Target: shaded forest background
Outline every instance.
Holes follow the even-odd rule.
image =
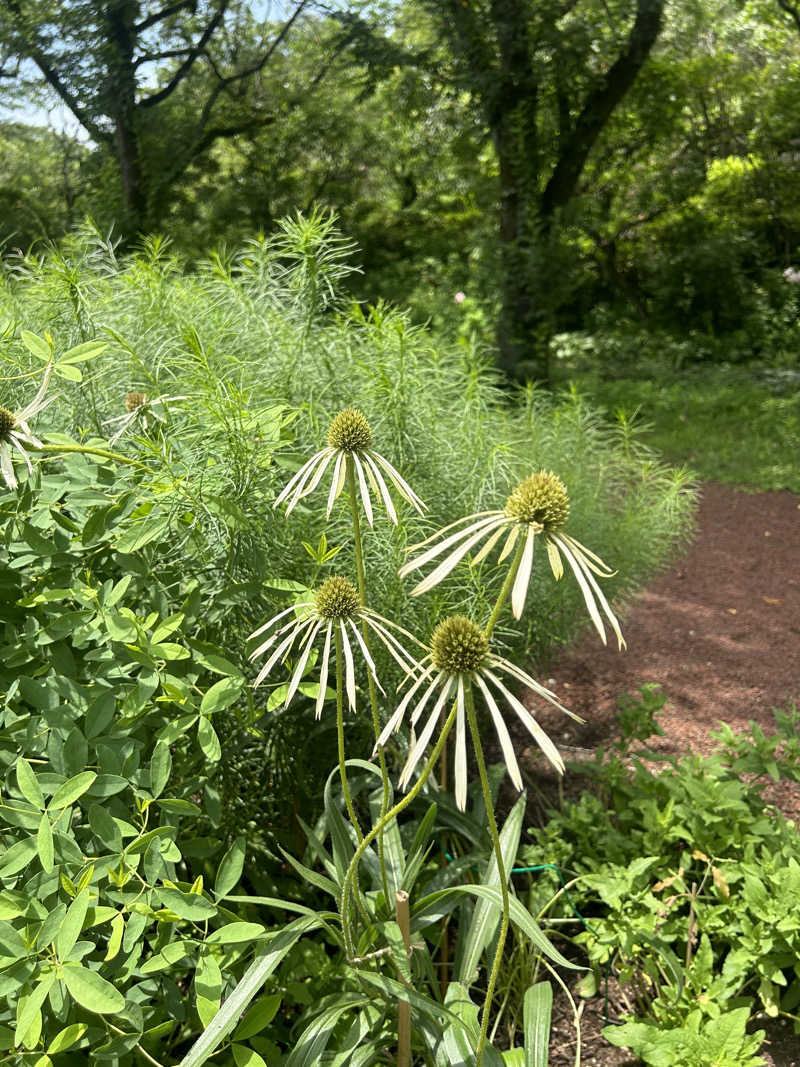
[[[358,247],[348,288],[359,301],[401,304],[446,333],[486,345],[512,377],[549,379],[558,336],[567,331],[601,332],[611,325],[669,350],[672,360],[795,360],[800,283],[800,11],[787,0],[706,3],[658,0],[407,0],[392,4],[299,2],[271,6],[227,0],[69,2],[9,0],[0,16],[1,92],[7,118],[0,125],[0,230],[6,262],[64,237],[87,217],[131,247],[145,234],[162,233],[189,265],[216,248],[222,254],[260,233],[269,235],[282,215],[332,208]],[[72,122],[49,127],[24,122],[31,109],[57,106]]]

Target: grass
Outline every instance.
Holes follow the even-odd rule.
[[[593,405],[622,421],[638,423],[641,439],[672,462],[687,464],[705,480],[734,484],[752,491],[789,490],[800,494],[800,372],[771,370],[760,363],[747,366],[699,366],[678,371],[666,367],[645,376],[609,377],[595,371],[559,370],[561,388],[568,382],[577,386]]]

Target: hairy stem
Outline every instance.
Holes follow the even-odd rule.
[[[523,534],[518,539],[516,551],[491,615],[484,632],[489,638],[499,618],[501,612],[510,594],[521,561],[525,543],[525,538]]]
[[[360,861],[367,848],[404,809],[410,805],[420,792],[436,765],[445,742],[456,716],[455,704],[449,714],[434,748],[417,781],[407,794],[388,811],[381,818],[360,843],[346,872],[343,884],[341,904],[341,918],[345,948],[348,959],[352,961],[355,955],[352,928],[349,914],[354,882]]]
[[[342,789],[349,817],[354,828],[359,842],[363,841],[363,835],[353,806],[347,778],[345,759],[343,721],[343,674],[342,659],[343,653],[341,632],[334,623],[334,631],[336,662],[337,727],[339,767]]]
[[[362,606],[366,606],[366,581],[358,506],[357,502],[354,463],[351,458],[347,465],[347,478],[351,509],[359,598]],[[382,783],[381,819],[386,813],[389,801],[389,781],[383,746],[377,747]],[[376,743],[381,732],[376,689],[374,680],[369,669],[367,675],[373,727]],[[384,896],[387,906],[391,905],[385,863],[383,834],[378,839],[379,862]],[[369,628],[362,618],[361,631],[365,646],[371,655]]]
[[[502,896],[503,910],[499,937],[495,956],[489,978],[482,1016],[480,1033],[476,1056],[476,1067],[481,1067],[487,1036],[489,1019],[494,992],[502,960],[504,945],[508,930],[510,909],[507,881],[499,835],[494,815],[492,797],[481,746],[481,739],[474,704],[471,683],[465,686],[465,707],[478,768],[491,836],[497,864]]]

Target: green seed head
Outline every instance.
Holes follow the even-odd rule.
[[[564,483],[553,473],[542,470],[529,476],[515,487],[507,499],[504,513],[510,518],[529,523],[538,523],[546,530],[553,531],[563,526],[569,514],[569,497]]]
[[[372,444],[372,433],[368,421],[359,409],[349,408],[338,413],[331,422],[328,433],[328,444],[333,448],[350,452],[361,452],[370,448]]]
[[[325,580],[316,593],[316,606],[320,617],[327,619],[347,619],[358,615],[360,602],[357,590],[349,580],[342,577],[336,576]]]
[[[139,392],[127,392],[125,399],[125,404],[128,412],[132,412],[136,410],[147,402],[147,395]]]
[[[453,674],[469,674],[480,668],[484,661],[489,645],[488,640],[484,633],[474,622],[463,616],[453,616],[442,621],[433,632],[430,645],[433,663],[437,669]]]
[[[13,415],[9,410],[4,407],[0,406],[0,441],[9,441],[11,431],[15,425],[15,420]]]

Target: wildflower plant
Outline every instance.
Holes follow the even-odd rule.
[[[109,441],[111,447],[132,427],[137,424],[147,431],[151,426],[167,424],[170,404],[188,399],[186,396],[160,396],[153,398],[144,393],[130,390],[125,397],[126,413],[103,421],[104,426],[118,425]]]
[[[13,412],[0,405],[0,471],[8,488],[13,490],[19,487],[12,460],[12,446],[22,457],[28,469],[29,474],[32,473],[32,466],[24,445],[42,448],[42,443],[32,433],[29,422],[52,402],[53,397],[45,398],[52,370],[52,363],[47,363],[42,382],[34,398],[19,411]]]

